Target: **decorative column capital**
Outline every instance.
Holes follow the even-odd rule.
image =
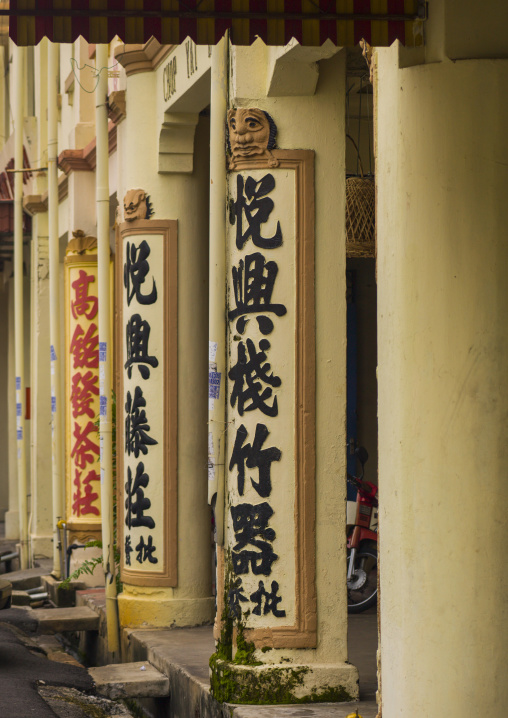
[[[159,164],[158,169],[159,173],[193,173],[194,140],[195,130],[199,120],[199,113],[165,113],[159,137]]]
[[[47,212],[48,208],[47,201],[47,195],[45,200],[42,194],[34,194],[32,195],[26,195],[23,199],[23,208],[27,211],[32,215],[34,215],[38,213]]]
[[[126,118],[126,95],[125,90],[111,92],[108,98],[108,117],[117,125]]]
[[[173,46],[169,45],[161,45],[153,36],[149,41],[143,44],[129,44],[119,45],[115,50],[115,59],[124,67],[127,77],[140,73],[153,71],[165,58],[169,53]]]

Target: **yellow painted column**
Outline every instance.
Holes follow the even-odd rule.
[[[216,630],[217,652],[212,659],[211,691],[219,701],[260,703],[353,700],[358,694],[358,671],[347,662],[347,633],[345,515],[346,284],[345,249],[345,58],[339,55],[321,63],[318,82],[307,82],[305,91],[294,93],[298,75],[317,79],[316,70],[284,58],[283,67],[277,64],[277,54],[284,55],[283,47],[269,52],[261,42],[249,48],[233,48],[230,96],[228,178],[229,213],[226,238],[226,315],[228,327],[226,393],[226,488],[224,560],[220,568]],[[273,77],[277,78],[277,93],[265,95]],[[290,79],[294,96],[284,96]]]
[[[48,189],[47,171],[38,173],[32,182],[31,191],[24,199],[24,207],[32,216],[31,269],[31,323],[30,358],[31,438],[30,443],[32,516],[30,523],[30,534],[31,552],[34,557],[53,557],[53,513],[51,485],[52,481],[52,431],[50,371],[51,364],[50,349],[49,249],[47,205],[42,201],[42,196]],[[48,41],[44,40],[34,49],[35,97],[35,113],[38,117],[37,128],[37,154],[33,159],[33,167],[48,167],[48,150],[47,146],[48,130],[47,119],[48,79]]]
[[[188,626],[212,622],[215,604],[211,586],[212,558],[211,512],[207,502],[208,238],[209,120],[192,111],[166,116],[161,107],[172,94],[171,56],[156,68],[138,52],[131,66],[128,52],[117,56],[127,69],[126,117],[118,128],[120,217],[116,255],[117,259],[118,395],[119,520],[123,592],[118,598],[121,626]],[[178,59],[179,77],[185,76],[185,65]]]
[[[383,715],[419,718],[442,715],[452,718],[505,714],[508,697],[505,656],[508,639],[508,578],[505,566],[507,550],[508,379],[506,369],[508,346],[506,277],[508,270],[508,205],[506,201],[508,150],[506,127],[507,100],[508,60],[449,60],[399,70],[397,49],[379,51],[377,190],[379,386],[379,458],[381,553],[381,638]]]
[[[57,523],[64,518],[64,484],[62,468],[63,460],[64,428],[63,408],[61,400],[62,391],[61,336],[60,325],[61,321],[59,231],[58,164],[58,112],[57,103],[58,85],[59,48],[58,44],[48,43],[48,223],[49,245],[50,299],[51,408],[52,414],[52,488],[53,510],[53,575],[57,578],[61,578],[61,567],[66,559],[63,555],[63,535],[58,532]]]

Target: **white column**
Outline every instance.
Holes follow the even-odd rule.
[[[58,538],[57,521],[64,519],[63,506],[63,482],[62,463],[64,416],[61,400],[61,390],[63,365],[61,354],[62,347],[60,325],[61,320],[59,242],[58,171],[57,167],[58,149],[58,122],[57,91],[59,48],[57,44],[49,43],[48,48],[48,202],[49,224],[49,265],[50,287],[50,343],[51,379],[52,439],[52,485],[53,507],[53,573],[57,579],[61,577],[59,542]]]
[[[508,61],[491,59],[442,62],[399,70],[397,49],[379,51],[377,198],[379,385],[379,456],[381,556],[381,642],[383,715],[422,718],[440,714],[453,718],[481,715],[504,716],[508,699],[506,668],[508,575],[505,567],[508,544],[506,509],[508,502],[508,377],[505,360],[508,355],[507,228],[508,145],[506,129],[507,95],[499,90],[508,85]]]
[[[16,171],[14,182],[14,279],[15,373],[17,452],[19,521],[20,569],[28,569],[28,495],[26,457],[25,414],[26,409],[25,392],[24,324],[23,257],[23,137],[26,70],[26,49],[18,46],[16,56],[15,134],[14,167]]]

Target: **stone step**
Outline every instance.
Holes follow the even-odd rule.
[[[99,626],[99,616],[91,609],[85,606],[77,606],[79,607],[40,609],[35,609],[32,614],[38,623],[38,632],[44,634],[62,633],[68,631],[87,631],[98,630]]]
[[[41,576],[47,574],[51,569],[51,562],[48,560],[41,560],[39,565],[33,568],[11,572],[4,575],[11,583],[14,590],[25,590],[41,586]]]
[[[112,664],[99,667],[89,668],[89,673],[96,685],[96,689],[99,694],[113,700],[129,697],[133,698],[160,697],[169,697],[169,678],[160,672],[148,662],[140,662],[120,664]]]

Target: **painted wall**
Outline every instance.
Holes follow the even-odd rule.
[[[379,51],[378,178],[378,217],[379,427],[381,505],[381,634],[383,714],[390,717],[503,715],[508,698],[505,661],[508,636],[508,577],[504,567],[508,541],[506,468],[508,463],[508,383],[505,364],[508,350],[506,276],[508,269],[507,223],[508,143],[506,130],[508,67],[507,60],[462,60],[398,70],[397,49]]]

